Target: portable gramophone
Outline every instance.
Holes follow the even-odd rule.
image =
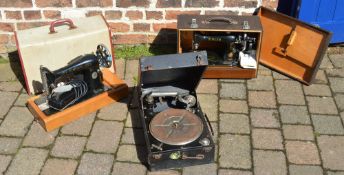
[[[201,52],[196,52],[148,57],[144,57],[140,59],[139,86],[137,89],[140,112],[140,116],[143,126],[147,151],[147,161],[150,170],[155,170],[188,166],[210,163],[214,160],[214,153],[215,149],[212,137],[212,129],[206,115],[202,111],[196,93],[196,89],[208,64],[207,53],[203,51]]]
[[[102,81],[103,77],[100,67],[109,68],[112,64],[112,57],[108,49],[102,44],[97,46],[95,54],[88,54],[79,56],[68,63],[65,67],[52,71],[45,67],[41,65],[40,69],[42,80],[42,85],[44,89],[43,95],[38,99],[35,102],[43,112],[47,115],[49,115],[59,111],[61,111],[77,103],[90,98],[105,91],[107,87],[103,85]]]

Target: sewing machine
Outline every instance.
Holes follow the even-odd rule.
[[[69,62],[66,66],[61,68],[54,71],[51,71],[47,68],[41,65],[40,70],[42,79],[42,83],[44,90],[44,95],[46,102],[40,105],[42,111],[48,114],[57,111],[61,111],[76,103],[94,96],[103,92],[107,89],[102,83],[103,77],[100,67],[108,68],[111,67],[112,62],[112,58],[110,52],[103,44],[97,46],[96,53],[94,54],[90,54],[82,55],[76,58]]]
[[[222,60],[210,59],[213,63],[214,64],[221,64],[233,66],[239,66],[240,62],[240,55],[246,54],[246,58],[251,58],[249,57],[255,58],[256,43],[256,39],[255,37],[251,37],[246,33],[231,33],[213,34],[213,35],[209,33],[207,34],[203,34],[200,32],[194,32],[193,34],[192,47],[192,51],[196,51],[200,48],[201,42],[220,42],[224,43],[224,48],[221,55],[221,52],[220,54],[223,59]]]

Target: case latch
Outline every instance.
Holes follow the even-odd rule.
[[[285,48],[279,47],[274,48],[274,52],[275,52],[280,55],[284,56],[284,57],[288,55],[287,50],[289,46],[293,45],[294,42],[296,38],[297,34],[298,33],[294,30],[292,30],[292,31],[287,42],[287,44]]]
[[[249,30],[250,28],[248,21],[243,21],[243,30]]]
[[[193,18],[191,22],[190,28],[198,28],[198,26],[196,18]]]

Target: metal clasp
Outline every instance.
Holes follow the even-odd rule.
[[[194,17],[191,22],[190,28],[198,28],[198,26],[197,21]]]
[[[250,28],[248,21],[243,21],[243,29],[245,30],[249,30]]]

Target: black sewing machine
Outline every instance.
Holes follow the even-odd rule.
[[[254,54],[256,47],[256,37],[252,37],[245,33],[225,32],[209,33],[203,34],[199,32],[194,32],[193,37],[192,43],[192,47],[193,51],[197,51],[201,46],[201,42],[220,42],[224,43],[224,48],[218,47],[213,51],[207,50],[209,55],[208,56],[209,64],[221,64],[233,66],[239,66],[239,53],[244,52],[247,54]]]
[[[40,67],[43,88],[44,90],[42,97],[36,100],[35,102],[44,113],[48,115],[65,109],[72,105],[96,95],[103,92],[107,89],[102,82],[102,74],[100,67],[110,68],[112,64],[112,57],[108,49],[103,45],[101,44],[97,46],[96,54],[88,54],[76,57],[76,58],[69,62],[66,66],[61,68],[54,71],[51,71],[47,68],[43,66]]]

